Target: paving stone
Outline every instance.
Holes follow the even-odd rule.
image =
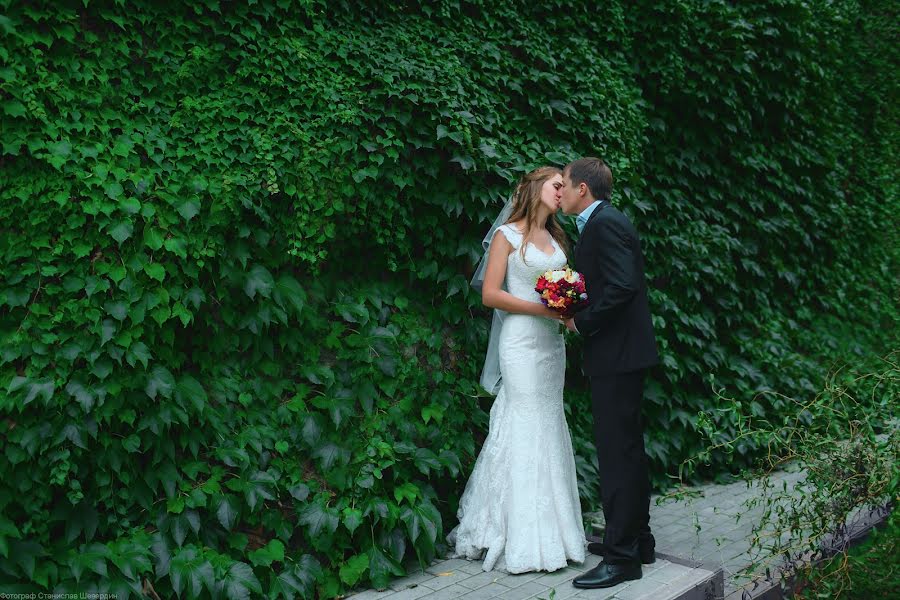
[[[417,585],[427,580],[432,579],[436,576],[425,571],[418,571],[391,582],[389,587],[395,591],[399,591],[407,588],[413,585]]]
[[[571,580],[569,580],[558,584],[548,590],[547,595],[548,599],[551,595],[552,591],[554,600],[566,600],[577,594],[582,590],[573,586]]]
[[[670,562],[664,559],[658,558],[655,562],[649,565],[642,565],[642,573],[644,578],[649,577],[653,573],[659,570],[667,564],[671,564]]]
[[[694,587],[706,577],[700,577],[695,569],[692,571],[674,579],[666,582],[666,590],[671,597],[676,597],[681,594]],[[708,575],[710,573],[707,572],[704,574]]]
[[[395,593],[387,597],[390,600],[415,600],[433,592],[430,588],[423,586],[415,586]]]
[[[510,588],[507,587],[495,582],[479,588],[468,593],[460,597],[461,599],[470,600],[488,600],[508,591]]]
[[[445,572],[449,572],[457,570],[471,563],[465,559],[459,558],[455,558],[436,562],[429,566],[426,570],[427,571],[434,574]]]
[[[509,574],[497,580],[497,582],[507,587],[512,588],[518,587],[526,583],[534,580],[542,576],[545,573],[539,572],[528,572],[530,573],[514,574]]]
[[[483,561],[469,561],[467,560],[465,564],[457,568],[474,575],[486,572],[483,569]]]
[[[462,586],[457,584],[446,587],[442,589],[423,596],[421,596],[421,600],[456,600],[471,591],[471,590]]]
[[[496,597],[501,600],[525,600],[542,594],[546,599],[549,595],[549,589],[545,586],[541,585],[535,581],[531,581],[511,589]]]
[[[589,590],[580,590],[578,594],[572,598],[583,600],[605,600],[613,598],[617,592],[622,591],[623,587],[621,585],[610,588],[606,588]]]
[[[672,563],[669,563],[643,577],[646,579],[663,582],[677,578],[685,574],[691,570],[689,567]]]
[[[660,598],[659,591],[666,588],[666,582],[652,579],[641,578],[642,579],[629,582],[629,586],[615,595],[616,600],[643,600],[647,598]]]
[[[377,600],[388,599],[395,595],[395,591],[391,589],[380,591],[374,590],[366,590],[356,594],[352,594],[347,598],[351,598],[354,600]]]
[[[436,576],[421,583],[420,587],[427,587],[435,591],[437,591],[455,584],[458,584],[470,578],[471,574],[465,572],[460,570],[455,570],[451,571],[442,571]]]
[[[466,587],[470,590],[479,588],[490,583],[496,582],[506,576],[506,574],[498,571],[491,571],[485,572],[483,571],[476,575],[473,575],[466,579],[460,580],[459,584]]]
[[[538,583],[547,587],[553,587],[563,582],[570,581],[575,577],[583,573],[582,571],[572,568],[565,568],[554,572],[545,574],[535,580]]]

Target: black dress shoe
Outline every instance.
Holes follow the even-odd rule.
[[[579,576],[573,580],[573,586],[577,588],[588,589],[603,588],[612,587],[626,581],[640,579],[642,576],[642,571],[639,564],[626,564],[618,565],[601,562],[598,566]]]
[[[652,546],[647,546],[641,545],[639,548],[639,556],[642,564],[653,564],[655,561],[655,548]],[[600,556],[606,556],[606,548],[604,542],[589,542],[587,548],[588,552]]]

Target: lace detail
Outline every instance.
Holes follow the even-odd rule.
[[[565,369],[565,349],[559,325],[548,319],[526,315],[509,314],[504,320],[500,336],[500,366],[503,382],[490,413],[489,432],[462,497],[457,515],[460,523],[447,537],[458,558],[483,559],[484,571],[496,569],[512,573],[531,571],[553,571],[567,566],[567,561],[584,562],[586,547],[571,439],[563,408],[563,389]],[[554,254],[548,255],[529,242],[523,259],[519,251],[523,236],[509,224],[498,228],[514,248],[508,259],[506,278],[507,290],[516,297],[536,302],[540,299],[534,288],[537,278],[546,270],[564,267],[566,256],[554,240]]]

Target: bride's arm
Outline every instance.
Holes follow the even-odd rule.
[[[487,266],[485,272],[482,291],[482,301],[485,306],[502,310],[509,313],[532,315],[556,319],[560,318],[558,313],[538,302],[532,302],[515,297],[501,288],[505,276],[509,254],[513,251],[513,247],[506,238],[502,231],[498,231],[494,236],[490,246]]]

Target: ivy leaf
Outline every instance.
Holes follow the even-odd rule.
[[[89,390],[80,382],[72,380],[67,384],[65,390],[76,399],[76,400],[81,406],[85,413],[88,413],[94,405],[94,397],[90,390]]]
[[[167,512],[171,514],[178,515],[182,514],[185,508],[185,496],[177,496],[167,499]],[[175,537],[183,542],[187,534],[186,523],[180,520],[173,521],[173,526],[176,526],[176,530]]]
[[[175,399],[179,404],[184,405],[186,401],[192,405],[197,414],[201,414],[206,406],[208,399],[206,392],[203,387],[196,379],[189,375],[184,375],[179,380],[175,388]]]
[[[364,410],[367,415],[372,413],[375,401],[377,397],[377,391],[372,381],[367,379],[358,384],[355,394]]]
[[[93,506],[86,502],[81,502],[71,510],[66,521],[66,540],[70,545],[79,535],[83,533],[86,541],[90,542],[93,538],[96,532],[99,521],[99,516],[97,510]]]
[[[115,265],[110,268],[108,275],[112,281],[119,283],[126,276],[127,272],[125,266],[121,265]]]
[[[415,453],[414,461],[417,468],[425,475],[429,475],[431,470],[439,470],[442,465],[435,454],[429,448],[418,448]]]
[[[117,326],[115,322],[109,319],[105,319],[101,324],[101,346],[105,345],[108,342],[112,339],[116,332]]]
[[[152,567],[150,559],[150,550],[145,546],[138,543],[133,539],[123,539],[113,544],[110,554],[111,560],[126,577],[131,580],[136,580],[140,574],[150,571]]]
[[[32,541],[25,541],[15,540],[9,543],[9,556],[13,557],[12,561],[20,567],[29,579],[33,578],[37,558],[46,556],[46,552],[42,546],[36,542]]]
[[[343,523],[350,532],[351,534],[361,525],[363,518],[362,512],[358,509],[348,507],[343,509]]]
[[[187,326],[193,318],[193,316],[185,307],[182,303],[176,302],[172,309],[172,315],[177,316],[184,326]]]
[[[110,314],[114,318],[120,321],[124,320],[128,314],[128,305],[122,301],[112,301],[105,303],[104,307],[108,314]]]
[[[306,294],[298,282],[291,275],[281,275],[278,279],[275,285],[275,293],[274,298],[282,308],[287,308],[288,305],[292,306],[297,314],[301,314],[306,301]]]
[[[376,588],[386,588],[392,578],[405,574],[402,568],[394,559],[373,546],[367,552],[370,558],[369,572],[372,585]]]
[[[309,487],[302,483],[298,483],[298,484],[292,487],[288,490],[292,497],[299,501],[304,501],[308,497],[309,493]]]
[[[322,433],[322,427],[319,421],[319,416],[314,414],[306,415],[301,428],[301,433],[304,440],[311,447],[317,445]]]
[[[301,511],[299,520],[300,524],[307,526],[310,536],[315,538],[324,532],[330,535],[334,533],[339,524],[339,520],[335,510],[329,507],[325,507],[319,503],[313,503],[308,505]]]
[[[251,567],[244,563],[238,562],[232,565],[225,577],[225,589],[226,597],[230,600],[248,600],[251,596],[251,592],[261,594],[262,590],[261,585],[254,574]]]
[[[465,172],[475,167],[475,162],[473,158],[467,155],[459,155],[453,157],[450,162],[457,162]]]
[[[258,292],[263,297],[268,298],[271,294],[274,283],[271,273],[264,267],[260,265],[255,265],[248,274],[244,286],[244,291],[250,298],[254,298]]]
[[[185,295],[184,300],[186,306],[189,302],[193,306],[195,310],[199,309],[201,304],[207,299],[204,293],[200,288],[194,287],[189,290]]]
[[[260,499],[274,500],[274,495],[270,489],[276,482],[274,478],[270,473],[263,471],[255,471],[247,481],[247,485],[245,489],[245,496],[251,511],[255,509]]]
[[[106,195],[112,200],[116,200],[122,195],[123,191],[123,186],[117,182],[113,182],[106,186],[105,191]]]
[[[12,117],[19,117],[27,115],[27,108],[22,103],[15,99],[8,100],[0,104],[6,114]]]
[[[283,562],[285,557],[284,551],[285,549],[284,544],[279,540],[273,539],[265,546],[249,553],[248,558],[254,566],[263,566],[267,567],[271,566],[273,562]]]
[[[298,579],[303,587],[305,592],[309,593],[312,589],[315,583],[322,575],[322,570],[321,565],[316,558],[308,554],[304,554],[297,563],[293,571],[293,575]]]
[[[47,403],[52,399],[55,390],[55,386],[52,381],[42,380],[34,381],[27,384],[27,393],[22,403],[26,405],[30,403],[39,396]]]
[[[182,237],[171,237],[165,240],[164,245],[167,250],[182,258],[187,258],[186,243]]]
[[[144,232],[144,244],[150,249],[155,251],[160,249],[164,243],[162,234],[156,228],[150,227],[145,227]]]
[[[351,557],[340,567],[339,576],[344,583],[349,586],[354,586],[369,567],[369,557],[367,553],[362,553]]]
[[[419,536],[424,533],[432,548],[437,538],[437,533],[441,527],[441,518],[440,514],[434,506],[428,501],[423,501],[413,505],[404,507],[400,515],[401,520],[406,526],[411,541],[415,543]]]
[[[402,502],[405,498],[409,504],[413,504],[417,498],[421,495],[419,488],[414,483],[407,481],[408,482],[394,488],[393,493],[394,497],[398,504]]]
[[[104,578],[108,578],[107,560],[110,556],[110,551],[106,545],[95,543],[89,545],[80,547],[78,552],[73,554],[68,563],[77,581],[79,582],[86,568]]]
[[[156,365],[150,372],[145,389],[148,396],[152,399],[156,399],[158,393],[163,397],[167,398],[171,397],[175,384],[174,378],[171,373],[164,366]]]
[[[152,356],[148,347],[145,343],[139,341],[132,344],[127,351],[127,361],[132,367],[137,362],[141,362],[145,369],[148,365],[148,363]]]
[[[199,211],[199,205],[193,201],[189,200],[180,204],[177,208],[179,213],[186,221],[190,221],[193,217],[197,215]]]
[[[146,274],[150,277],[160,282],[164,280],[166,272],[164,266],[159,263],[146,263],[143,268]]]
[[[349,451],[341,447],[334,443],[329,441],[324,443],[314,452],[314,456],[322,461],[322,466],[325,471],[330,470],[335,463],[345,464],[349,461],[350,455]]]
[[[141,203],[137,199],[133,197],[126,197],[119,202],[119,208],[124,212],[131,215],[136,214],[140,211],[141,207]]]
[[[14,376],[11,380],[8,386],[8,394],[19,390],[23,388],[29,379],[27,377],[19,376]]]
[[[151,548],[155,561],[155,571],[157,576],[163,577],[168,575],[172,558],[172,552],[167,539],[159,530],[153,534]]]
[[[21,534],[13,522],[2,516],[0,516],[0,554],[5,558],[9,557],[8,538],[21,538]]]
[[[109,231],[110,235],[120,244],[127,239],[130,238],[133,232],[133,224],[129,221],[122,220],[115,223]]]
[[[298,594],[300,598],[310,597],[315,580],[322,575],[317,561],[308,555],[304,555],[298,563],[289,566],[276,577],[274,571],[270,578],[270,587],[269,591],[270,597],[283,597],[289,600],[293,600]],[[315,564],[305,567],[304,564],[311,561]]]
[[[207,560],[192,547],[178,549],[169,566],[169,572],[173,587],[177,595],[181,596],[184,592],[189,592],[189,596],[195,598],[200,596],[204,585],[211,593],[215,588],[215,574],[211,563]]]
[[[239,515],[239,504],[237,498],[229,494],[224,494],[217,499],[216,504],[216,515],[220,523],[225,529],[230,531],[234,526]]]

